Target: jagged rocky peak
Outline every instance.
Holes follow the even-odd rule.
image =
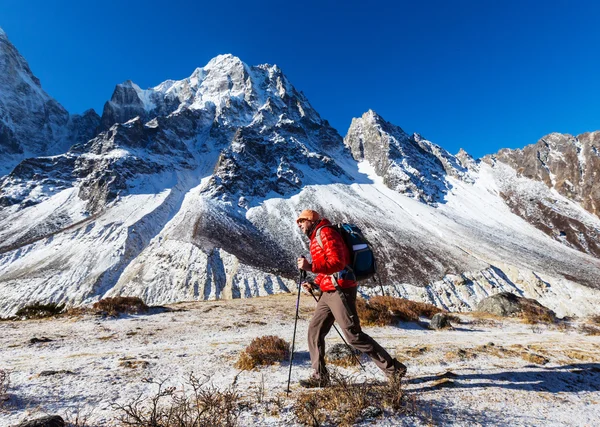
[[[203,67],[195,69],[191,76],[182,80],[168,80],[152,88],[142,90],[135,83],[128,81],[117,86],[110,101],[105,104],[102,120],[103,129],[107,129],[115,123],[123,123],[137,116],[147,121],[157,116],[166,116],[172,113],[180,113],[185,110],[214,110],[216,120],[223,125],[233,127],[241,127],[256,122],[269,126],[288,120],[301,120],[305,122],[312,122],[315,127],[324,123],[305,97],[292,86],[278,66],[266,64],[250,67],[238,58],[230,54],[214,57]]]
[[[44,91],[38,78],[34,76],[27,62],[9,40],[4,30],[0,34],[0,157],[0,176],[10,173],[18,163],[26,158],[64,153],[73,143],[80,143],[93,137],[100,119],[92,109],[81,115],[71,116],[61,105]]]
[[[11,156],[13,161],[8,164],[3,160],[4,173],[9,170],[24,157],[45,154],[48,148],[64,136],[65,127],[69,120],[69,113],[42,89],[39,79],[33,75],[28,64],[9,40],[3,31],[0,37],[0,154]]]
[[[479,169],[478,160],[476,160],[466,151],[461,147],[455,157],[460,163],[463,167],[469,170],[477,171]]]
[[[377,174],[383,177],[384,182],[388,187],[426,203],[434,205],[443,201],[445,195],[451,186],[445,176],[450,175],[467,181],[471,180],[468,169],[461,164],[459,160],[440,147],[417,134],[410,136],[399,127],[386,121],[374,111],[369,110],[360,118],[354,118],[344,141],[351,151],[355,159],[359,161],[367,161],[374,169]]]
[[[527,146],[522,149],[502,149],[494,156],[488,158],[488,160],[498,160],[508,164],[516,170],[520,175],[544,182],[548,187],[556,189],[559,193],[579,203],[587,210],[600,217],[600,182],[597,178],[600,174],[600,131],[596,131],[574,136],[568,134],[552,133],[543,137],[535,144]]]

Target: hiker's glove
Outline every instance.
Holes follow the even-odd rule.
[[[302,286],[307,294],[311,294],[314,290],[318,289],[318,286],[312,282],[303,282],[301,286]]]

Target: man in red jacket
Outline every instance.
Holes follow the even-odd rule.
[[[329,385],[329,376],[325,364],[325,337],[336,320],[350,345],[371,357],[377,366],[392,380],[399,380],[406,372],[407,367],[395,359],[372,338],[361,330],[360,324],[356,308],[357,283],[351,270],[347,268],[351,263],[349,250],[340,234],[332,227],[330,222],[312,210],[304,210],[297,219],[297,225],[310,240],[310,251],[312,263],[302,257],[297,259],[298,269],[316,273],[315,284],[321,289],[322,294],[309,325],[308,334],[308,343],[311,361],[314,372],[310,378],[299,381],[302,387],[321,387]],[[309,293],[313,288],[313,284],[305,281],[302,285]]]

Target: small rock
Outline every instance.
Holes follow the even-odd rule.
[[[383,410],[379,408],[374,406],[369,406],[362,410],[361,415],[363,419],[371,419],[376,418],[383,414]]]
[[[430,323],[428,328],[436,330],[440,329],[451,328],[452,326],[450,323],[448,315],[444,313],[438,313],[433,316]]]
[[[35,337],[29,340],[31,344],[40,343],[44,343],[54,341],[46,337],[43,337],[39,338]]]
[[[53,415],[49,416],[45,416],[34,420],[24,421],[14,427],[64,427],[65,425],[63,418],[57,415]]]

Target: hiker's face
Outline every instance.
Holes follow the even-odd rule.
[[[309,231],[312,227],[314,223],[315,222],[306,219],[302,219],[298,221],[298,226],[304,234],[308,236],[309,238],[308,233]]]

